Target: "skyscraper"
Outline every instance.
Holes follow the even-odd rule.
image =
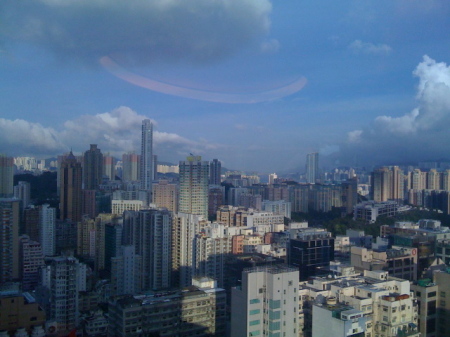
[[[79,291],[86,291],[86,266],[73,257],[61,256],[52,258],[46,260],[47,265],[41,269],[41,282],[42,286],[38,287],[36,294],[39,303],[43,303],[47,314],[47,318],[57,322],[58,335],[66,335],[77,326],[78,314],[78,301]]]
[[[137,211],[128,211],[124,212],[124,223],[123,232],[125,245],[132,244],[135,248],[135,253],[141,257],[141,271],[142,279],[141,290],[155,290],[169,288],[171,284],[172,262],[172,217],[170,212],[165,209],[148,209]]]
[[[153,124],[149,119],[145,119],[142,123],[141,148],[141,167],[140,174],[141,188],[149,192],[149,200],[151,200],[152,185],[153,175]]]
[[[109,179],[111,181],[115,180],[115,171],[116,159],[108,154],[103,156],[103,173],[105,177],[106,175]]]
[[[210,177],[209,184],[212,185],[220,185],[221,183],[221,162],[217,159],[213,159],[213,160],[210,164]]]
[[[209,169],[209,162],[205,161],[201,161],[201,156],[189,156],[186,161],[180,161],[179,166],[180,195],[179,196],[179,212],[204,216],[206,220],[208,216],[208,191]]]
[[[402,170],[397,166],[391,167],[383,167],[375,170],[372,174],[372,190],[373,200],[377,202],[381,202],[389,200],[394,200],[402,203],[404,198],[404,175]]]
[[[161,207],[166,208],[170,211],[177,212],[178,204],[178,185],[169,183],[167,180],[161,180],[156,184],[154,184],[153,189],[153,202],[157,207]]]
[[[14,197],[21,200],[22,204],[21,203],[22,211],[26,209],[30,202],[30,191],[31,191],[29,182],[21,181],[20,180],[16,186],[14,186]]]
[[[122,176],[122,180],[125,181],[138,181],[140,178],[140,155],[133,153],[125,153],[127,154],[123,154],[122,159],[123,167]]]
[[[103,172],[103,155],[100,149],[98,149],[96,144],[91,144],[89,150],[84,153],[84,160],[83,175],[84,189],[89,190],[96,190],[102,182]]]
[[[16,199],[12,199],[0,198],[0,245],[1,249],[0,260],[0,284],[11,281],[19,277],[19,223],[20,201]]]
[[[8,157],[0,153],[0,198],[8,198],[13,196],[13,186],[14,164],[14,160],[12,157]]]
[[[70,219],[75,222],[81,221],[82,196],[81,192],[82,182],[82,171],[81,164],[76,159],[72,152],[70,152],[69,156],[62,161],[60,171],[60,219],[63,220]]]
[[[56,209],[49,207],[49,204],[45,204],[39,207],[39,212],[40,234],[40,239],[39,241],[41,245],[43,254],[45,256],[51,256],[55,255],[56,251]]]
[[[307,154],[306,161],[306,179],[307,183],[316,183],[316,182],[319,178],[319,154],[317,153],[309,153],[311,154]]]
[[[178,213],[174,215],[172,233],[172,253],[173,285],[177,287],[186,287],[190,286],[194,275],[195,261],[196,253],[194,247],[196,234],[209,223],[201,216],[183,213]]]

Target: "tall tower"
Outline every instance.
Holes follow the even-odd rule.
[[[307,183],[316,183],[316,182],[319,178],[319,154],[317,153],[309,153],[311,154],[307,154],[306,161],[306,179]]]
[[[0,154],[0,198],[8,198],[13,196],[13,186],[14,164],[14,158],[10,157]]]
[[[14,187],[14,197],[21,200],[22,202],[22,212],[26,209],[30,202],[30,193],[31,189],[29,183],[24,181],[19,181],[17,185],[15,186]]]
[[[122,180],[125,181],[138,181],[140,178],[140,155],[133,153],[125,153],[127,154],[123,154],[122,159],[123,167],[122,176]]]
[[[47,314],[47,319],[57,321],[58,335],[68,335],[76,326],[78,318],[78,297],[79,291],[86,291],[86,266],[73,257],[60,256],[45,260],[47,264],[40,271],[42,287],[38,287],[36,294],[39,302],[45,303],[44,307]]]
[[[115,179],[116,174],[115,171],[116,159],[108,154],[104,156],[103,157],[103,174],[108,177],[110,181],[114,181]]]
[[[70,152],[69,156],[63,160],[61,164],[60,173],[60,219],[63,220],[70,219],[76,222],[81,221],[82,193],[81,195],[82,179],[82,171],[81,164],[76,159],[72,152]]]
[[[102,181],[103,173],[103,155],[100,149],[98,149],[96,144],[91,144],[89,150],[84,153],[84,162],[83,175],[84,189],[89,190],[97,190]]]
[[[213,160],[210,164],[210,179],[209,184],[212,185],[220,185],[221,183],[221,162],[217,159],[213,159]]]
[[[180,161],[179,166],[179,184],[180,188],[178,212],[191,214],[200,215],[207,219],[208,215],[208,196],[209,162],[205,161],[201,161],[201,156],[189,156],[186,161]]]
[[[153,125],[149,119],[145,119],[142,123],[141,148],[141,167],[140,174],[141,188],[149,192],[149,200],[151,200],[152,185],[153,175]]]
[[[45,256],[54,256],[56,252],[56,209],[49,207],[49,204],[46,204],[39,206],[39,212],[40,234],[40,239],[39,241],[41,245],[43,254]]]
[[[126,246],[130,244],[134,246],[136,255],[141,256],[141,269],[140,274],[142,275],[141,286],[141,290],[157,290],[171,287],[172,259],[172,217],[170,212],[165,209],[148,209],[137,211],[126,211],[124,215],[123,232],[124,239],[123,242]]]
[[[399,202],[403,202],[404,196],[404,177],[403,172],[397,165],[392,167],[383,167],[375,170],[372,174],[372,190],[373,200],[377,202],[381,202],[389,200],[395,200]]]
[[[1,249],[0,260],[0,284],[11,281],[19,277],[19,224],[20,202],[19,200],[15,199],[0,198],[0,245]]]

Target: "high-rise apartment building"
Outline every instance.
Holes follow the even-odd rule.
[[[158,183],[153,185],[153,202],[157,207],[161,207],[166,208],[170,211],[177,212],[178,208],[178,185],[169,183],[167,180],[160,180]]]
[[[204,216],[206,219],[208,215],[208,191],[209,169],[209,162],[205,161],[201,161],[201,156],[189,156],[186,161],[180,161],[179,166],[179,212]]]
[[[150,119],[145,119],[142,123],[141,146],[141,162],[140,175],[141,189],[148,191],[150,198],[152,193],[153,171],[154,167],[153,162],[153,125]]]
[[[223,205],[224,201],[224,187],[222,186],[210,185],[208,195],[208,216],[214,216],[219,208],[219,207]]]
[[[194,275],[195,263],[195,248],[194,250],[196,234],[200,232],[209,222],[201,216],[192,214],[180,213],[174,214],[172,232],[172,258],[173,280],[174,287],[186,287],[191,285],[191,282]]]
[[[213,159],[212,163],[211,161],[210,164],[210,175],[209,184],[212,185],[220,185],[221,183],[221,162],[217,159]]]
[[[29,182],[21,181],[20,180],[16,186],[14,186],[14,197],[21,200],[21,208],[23,212],[26,209],[30,202],[30,191],[31,191]]]
[[[226,226],[223,224],[213,223],[203,229],[200,233],[196,235],[195,244],[195,272],[196,276],[203,277],[205,276],[210,278],[216,280],[219,287],[224,287],[225,269],[226,261],[230,259],[230,255],[232,251],[232,236],[226,234]]]
[[[124,212],[124,245],[132,244],[135,248],[135,253],[141,257],[142,261],[141,265],[142,283],[141,290],[156,290],[169,288],[171,284],[172,262],[172,217],[170,212],[165,209],[147,209],[138,211],[128,211]]]
[[[115,180],[115,175],[116,175],[115,171],[116,159],[108,154],[103,156],[103,175],[107,177],[111,181]]]
[[[78,320],[78,295],[79,291],[86,291],[86,266],[73,257],[61,256],[47,260],[47,265],[41,269],[41,286],[37,291],[37,297],[40,304],[44,306],[48,319],[57,323],[57,333],[60,335],[67,334],[77,326]]]
[[[306,161],[306,182],[309,183],[316,183],[319,178],[319,153],[309,153],[311,154],[307,154]]]
[[[60,169],[60,219],[63,220],[69,219],[76,222],[81,220],[82,196],[82,167],[71,151],[70,154],[62,161]]]
[[[125,181],[138,181],[140,178],[140,155],[133,153],[127,153],[122,155],[122,180]]]
[[[1,249],[0,260],[0,284],[11,281],[19,277],[19,222],[20,204],[19,200],[15,199],[0,198],[0,245]]]
[[[435,190],[439,190],[441,186],[440,187],[441,177],[441,173],[439,172],[435,169],[430,169],[430,170],[427,174],[427,189]]]
[[[40,229],[39,242],[41,243],[42,251],[44,256],[54,256],[56,252],[56,209],[49,207],[49,204],[45,204],[39,207],[39,231]]]
[[[298,336],[298,326],[299,328],[298,313],[299,308],[298,299],[298,284],[299,274],[298,270],[281,265],[267,266],[245,269],[242,273],[242,287],[232,288],[231,320],[231,336],[235,337],[260,336]]]
[[[391,167],[383,167],[375,170],[372,174],[372,190],[373,200],[377,202],[382,202],[390,200],[394,200],[402,204],[404,200],[404,175],[402,170],[397,166],[393,166]]]
[[[134,246],[130,245],[120,246],[117,256],[111,257],[110,261],[111,269],[111,296],[126,295],[132,295],[141,292],[142,278],[143,276],[141,272],[142,271],[141,266],[142,261],[141,256],[136,254]]]
[[[39,272],[40,268],[44,266],[44,258],[41,246],[39,242],[34,241],[30,240],[29,236],[25,235],[20,237],[20,252],[19,256],[20,276],[23,291],[31,291],[35,289],[38,284],[39,280]]]
[[[96,190],[102,182],[103,172],[103,155],[99,149],[96,144],[91,144],[89,150],[84,153],[83,170],[83,177],[84,189],[89,190]]]
[[[409,173],[409,189],[419,190],[426,189],[426,180],[427,182],[426,176],[426,172],[423,172],[419,169],[415,169],[415,170]]]
[[[13,196],[13,186],[14,164],[14,158],[10,157],[0,154],[0,198],[7,198]]]

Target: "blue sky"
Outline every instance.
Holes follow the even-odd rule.
[[[218,157],[228,168],[273,172],[303,170],[306,153],[320,151],[322,164],[359,165],[396,164],[449,157],[450,85],[450,2],[405,0],[374,1],[348,0],[339,1],[197,0],[106,1],[102,0],[37,0],[26,4],[12,0],[4,0],[0,5],[0,151],[12,156],[31,155],[42,157],[57,155],[71,148],[79,153],[88,149],[90,143],[97,143],[102,150],[118,156],[127,151],[139,151],[139,132],[142,118],[155,120],[155,150],[160,160],[177,162],[190,153],[202,155],[207,161]]]

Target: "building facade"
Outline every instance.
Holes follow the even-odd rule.
[[[179,174],[179,206],[178,208],[179,212],[190,214],[200,215],[206,218],[208,217],[208,200],[209,162],[205,161],[202,161],[200,156],[189,156],[186,161],[180,161],[179,166],[180,173]]]

